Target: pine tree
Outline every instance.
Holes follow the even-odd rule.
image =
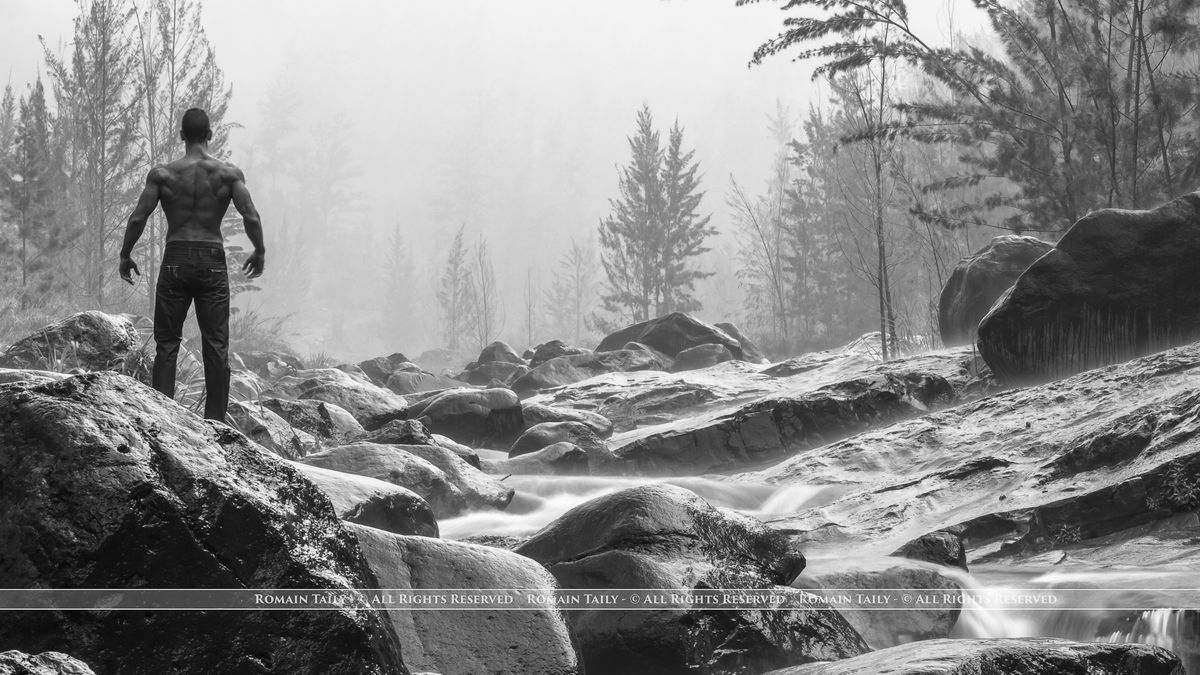
[[[447,256],[446,263],[436,295],[442,311],[442,324],[444,344],[451,349],[457,349],[463,346],[463,340],[471,326],[471,318],[474,313],[475,302],[472,275],[468,258],[469,253],[464,243],[465,224],[456,233]]]
[[[502,328],[503,318],[503,306],[490,256],[486,239],[481,235],[473,252],[473,269],[470,275],[471,298],[467,306],[472,310],[468,317],[468,323],[474,335],[478,347],[482,348],[494,340]]]
[[[706,274],[691,267],[694,257],[708,250],[703,245],[704,239],[715,230],[708,225],[709,218],[696,213],[704,193],[699,192],[698,163],[693,160],[693,151],[684,151],[682,130],[677,122],[669,133],[667,149],[663,149],[648,106],[643,106],[637,116],[637,132],[628,139],[632,157],[628,165],[622,169],[618,184],[620,198],[610,201],[612,212],[599,226],[601,261],[606,274],[606,288],[602,298],[604,308],[618,318],[640,322],[667,312],[700,309],[700,303],[691,296],[695,281]]]
[[[595,301],[597,288],[597,266],[595,246],[591,241],[581,242],[572,239],[568,250],[560,257],[551,286],[545,294],[546,315],[551,319],[552,337],[561,339],[565,338],[574,344],[581,344],[587,328],[587,320]]]

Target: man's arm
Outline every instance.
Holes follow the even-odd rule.
[[[147,177],[145,186],[133,211],[128,220],[120,255],[119,271],[121,278],[128,283],[133,284],[131,272],[141,275],[137,265],[131,259],[132,250],[143,233],[149,217],[159,203],[159,190],[158,167],[150,171]]]
[[[265,261],[265,248],[261,220],[245,182],[245,178],[241,169],[233,167],[232,200],[235,207],[242,216],[244,229],[255,250],[247,259],[243,266],[243,272],[250,278],[259,277],[263,272]]]

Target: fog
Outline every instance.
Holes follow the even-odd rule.
[[[204,0],[203,23],[234,95],[225,121],[237,124],[230,137],[231,160],[246,169],[252,193],[272,170],[262,162],[262,147],[285,130],[295,140],[287,145],[300,172],[321,175],[311,146],[331,137],[346,149],[342,185],[323,232],[284,223],[305,218],[265,191],[257,197],[267,234],[268,266],[261,292],[238,301],[262,313],[288,315],[287,329],[316,348],[351,359],[383,350],[421,350],[437,345],[438,315],[430,300],[450,239],[464,225],[468,243],[486,237],[504,302],[502,335],[520,343],[526,338],[518,316],[526,281],[544,287],[570,241],[593,237],[617,192],[618,167],[627,162],[636,112],[645,103],[663,131],[677,119],[701,169],[706,195],[700,207],[719,231],[701,265],[718,271],[721,282],[701,285],[702,317],[735,321],[742,301],[732,278],[734,254],[727,197],[730,176],[751,187],[764,181],[778,147],[768,133],[767,118],[780,104],[799,115],[825,98],[808,65],[782,57],[748,68],[754,48],[779,31],[783,15],[775,2],[737,8],[731,0],[658,1],[654,0],[539,0],[439,2],[272,0]],[[23,84],[43,72],[38,33],[52,45],[69,39],[76,4],[65,0],[4,0],[0,36],[0,63],[9,64],[9,81]],[[394,344],[359,313],[387,311],[373,295],[384,248],[395,229],[402,234],[411,252],[418,305],[407,310],[424,329],[414,344]],[[305,243],[327,253],[309,260],[307,298],[289,304],[293,281],[271,265]],[[964,29],[963,3],[936,3],[937,10],[915,18],[931,36]],[[287,105],[267,111],[272,91]]]

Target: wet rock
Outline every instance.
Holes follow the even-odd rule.
[[[434,433],[441,434],[472,447],[507,447],[524,429],[521,405],[515,393],[507,389],[468,389],[464,388],[442,392],[412,405],[409,416],[420,421]]]
[[[322,491],[330,500],[339,518],[346,521],[375,528],[396,534],[435,537],[439,536],[438,524],[432,508],[420,495],[404,487],[372,478],[326,469],[293,461],[293,466]]]
[[[662,370],[671,371],[675,369],[674,359],[670,356],[659,350],[639,342],[631,341],[619,348],[624,351],[642,352],[650,357],[655,361],[662,364]]]
[[[741,332],[734,324],[726,322],[723,322],[714,324],[716,328],[720,329],[730,336],[737,340],[742,349],[742,359],[751,363],[760,364],[768,363],[768,360],[759,346],[752,340]]]
[[[717,344],[705,344],[683,350],[675,357],[672,370],[676,372],[706,368],[735,359],[732,353],[725,345]]]
[[[813,590],[817,594],[843,595],[848,591],[853,594],[888,595],[897,590],[910,591],[931,601],[927,606],[889,609],[885,606],[873,607],[839,608],[839,612],[855,629],[872,649],[881,649],[915,641],[950,637],[962,608],[958,602],[941,602],[944,597],[957,595],[962,589],[958,583],[938,570],[894,558],[816,561],[793,585]]]
[[[95,675],[93,670],[84,663],[61,652],[49,651],[34,655],[27,654],[16,650],[0,652],[0,675]]]
[[[602,439],[612,436],[614,430],[613,423],[607,418],[600,414],[584,410],[554,407],[528,401],[524,401],[522,405],[524,421],[529,428],[545,422],[578,422],[584,424],[590,428]]]
[[[635,487],[594,499],[571,510],[520,545],[515,551],[545,564],[563,588],[771,589],[794,580],[804,567],[804,558],[783,533],[768,528],[753,519],[713,508],[689,490],[660,484]],[[682,601],[658,611],[620,611],[587,610],[572,612],[569,618],[579,640],[580,654],[589,672],[654,673],[757,673],[767,668],[816,659],[848,657],[866,651],[866,644],[834,610],[711,610]]]
[[[526,365],[513,363],[505,361],[489,361],[469,364],[466,369],[455,378],[475,385],[486,386],[496,382],[507,385],[527,374],[530,370]]]
[[[488,609],[472,611],[441,611],[437,609],[387,612],[398,636],[407,662],[414,671],[436,672],[445,675],[473,675],[479,673],[518,675],[573,675],[582,671],[564,617],[550,602],[515,611]],[[555,592],[554,579],[537,563],[505,550],[454,541],[400,536],[362,527],[352,527],[365,556],[385,589],[439,589],[452,590],[527,589],[549,596]]]
[[[266,379],[275,379],[292,374],[305,369],[304,364],[298,356],[283,351],[249,351],[236,353],[245,368]]]
[[[76,368],[90,371],[111,370],[122,370],[128,358],[135,356],[140,339],[130,319],[97,311],[86,311],[73,315],[43,328],[8,347],[0,357],[0,367],[18,369],[37,369],[64,372]]]
[[[987,673],[1010,675],[1175,675],[1180,673],[1178,659],[1165,649],[1143,644],[1078,643],[1049,638],[1023,638],[1019,639],[938,639],[906,644],[831,663],[816,663],[772,671],[768,675],[927,675],[973,675]]]
[[[391,420],[407,418],[407,403],[403,398],[391,391],[372,384],[364,378],[359,378],[335,369],[324,369],[320,371],[302,371],[293,377],[299,382],[279,383],[295,386],[295,398],[303,400],[316,400],[335,405],[347,411],[367,430],[378,429]]]
[[[605,337],[597,348],[596,352],[606,352],[621,349],[626,343],[633,342],[641,343],[661,352],[674,359],[680,352],[693,347],[706,344],[722,344],[738,359],[745,360],[742,346],[738,340],[719,328],[696,319],[685,313],[676,312],[667,315],[632,325]]]
[[[1084,216],[1065,233],[1053,250],[1036,261],[979,324],[978,341],[980,352],[997,377],[1009,384],[1051,380],[1199,339],[1200,334],[1200,224],[1200,193],[1191,193],[1149,211],[1102,209]]]
[[[1015,283],[1020,275],[1035,261],[1053,248],[1052,244],[1028,236],[1002,235],[994,238],[981,249],[959,261],[940,294],[938,316],[941,339],[947,347],[973,343],[980,320],[986,315],[997,299]]]
[[[574,346],[567,344],[561,340],[556,339],[537,345],[530,356],[528,364],[531,369],[537,367],[546,362],[559,357],[591,353],[591,350]]]
[[[723,405],[667,424],[616,434],[610,444],[619,459],[635,462],[639,473],[658,475],[692,475],[761,463],[895,421],[923,414],[930,409],[957,403],[962,386],[971,379],[969,364],[974,358],[965,349],[820,374],[815,371],[788,382],[772,383],[777,392],[740,405]]]
[[[367,376],[377,386],[386,387],[390,375],[410,364],[409,359],[403,354],[398,352],[387,356],[376,357],[362,361],[357,364],[359,370]]]
[[[1019,560],[1045,554],[1100,559],[1111,565],[1144,560],[1147,545],[1163,560],[1188,557],[1192,550],[1187,537],[1146,531],[1149,527],[1200,507],[1200,449],[1192,440],[1200,431],[1200,394],[1194,387],[1200,368],[1200,345],[1190,345],[1040,386],[1009,391],[802,452],[773,467],[736,477],[758,483],[838,483],[844,493],[837,500],[778,521],[780,526],[799,531],[808,548],[835,548],[841,556],[863,551],[886,554],[908,543],[913,534],[955,528],[967,543],[974,562],[1014,557]],[[1134,537],[1146,543],[1140,547],[1122,547]]]
[[[112,373],[91,373],[51,383],[0,385],[0,541],[0,574],[9,588],[218,588],[325,589],[348,594],[377,583],[324,495],[289,464],[222,424],[203,420],[132,379]],[[364,605],[330,612],[0,612],[0,642],[33,653],[51,648],[71,653],[101,673],[160,673],[177,671],[180,663],[197,672],[259,672],[265,662],[277,671],[295,673],[405,673],[394,632],[378,613]]]
[[[477,363],[501,362],[519,365],[526,365],[525,360],[509,345],[501,341],[495,341],[483,348],[476,360]]]
[[[316,400],[293,400],[274,398],[263,398],[258,403],[263,407],[277,414],[289,425],[312,435],[317,438],[338,443],[360,436],[365,432],[362,426],[349,412],[337,405]]]
[[[505,508],[512,498],[513,491],[475,469],[450,451],[432,446],[408,446],[355,443],[326,450],[304,457],[301,461],[311,466],[378,479],[412,490],[428,502],[439,518],[453,516],[469,509]]]
[[[440,434],[432,434],[419,420],[393,420],[380,429],[366,433],[352,440],[373,443],[410,446],[431,445],[440,447],[451,451],[476,468],[480,468],[480,458],[472,448],[458,443]]]
[[[542,475],[588,475],[590,471],[588,454],[578,446],[566,441],[560,441],[522,455],[499,460],[483,460],[483,469],[491,474]]]
[[[405,395],[423,392],[430,392],[462,387],[462,382],[447,376],[433,374],[416,367],[395,371],[389,377],[386,383],[388,389],[398,394]]]
[[[667,370],[667,365],[647,352],[630,350],[612,351],[571,355],[554,358],[534,368],[530,372],[513,382],[512,388],[519,393],[526,394],[541,390],[575,383],[602,374],[616,372],[628,372],[644,370]]]
[[[513,444],[509,451],[509,457],[514,458],[540,450],[554,444],[564,442],[573,444],[585,452],[592,467],[602,469],[615,463],[616,459],[603,440],[599,438],[591,428],[579,422],[546,422],[534,426],[525,431]]]
[[[246,370],[232,370],[230,381],[230,398],[235,401],[248,401],[260,399],[262,391],[268,390],[270,385],[262,378],[252,371]],[[146,372],[152,372],[152,363],[151,369]]]
[[[959,533],[947,530],[939,530],[921,536],[901,546],[892,555],[931,563],[947,567],[956,567],[968,572],[966,549]]]
[[[287,459],[294,459],[305,455],[316,450],[318,446],[317,439],[310,434],[289,424],[280,416],[265,406],[237,401],[231,401],[228,410],[228,417],[233,427],[258,444]]]
[[[39,370],[15,369],[0,368],[0,384],[7,384],[17,382],[35,381],[41,382],[58,381],[69,376],[65,374]]]

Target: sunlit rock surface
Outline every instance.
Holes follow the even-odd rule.
[[[297,462],[291,463],[329,498],[339,518],[343,520],[398,534],[437,537],[439,532],[435,514],[429,504],[418,494],[406,488],[373,478],[326,469]]]
[[[205,421],[136,381],[113,373],[94,373],[47,383],[29,382],[0,385],[0,574],[7,588],[212,588],[329,589],[347,593],[376,584],[352,538],[343,529],[325,495],[286,462],[222,424]],[[72,654],[103,675],[176,672],[182,662],[193,672],[261,672],[264,663],[279,673],[403,673],[396,636],[378,613],[364,606],[326,612],[0,612],[0,644],[32,653],[51,649]]]
[[[362,425],[348,411],[334,404],[315,400],[293,400],[273,398],[263,398],[256,403],[277,414],[290,426],[306,432],[322,441],[337,444],[364,434]]]
[[[492,608],[475,611],[440,611],[436,609],[386,612],[401,642],[407,663],[416,672],[435,672],[444,675],[474,675],[485,672],[500,675],[573,675],[582,671],[562,612],[549,603],[515,612]],[[525,557],[492,547],[420,537],[399,536],[366,527],[352,526],[364,554],[385,589],[439,589],[449,593],[455,590],[524,589],[549,595],[555,590],[555,581],[541,566]]]
[[[841,497],[774,523],[798,532],[807,545],[885,554],[926,533],[953,527],[968,542],[970,559],[1008,555],[1030,556],[1055,551],[1086,560],[1156,564],[1200,561],[1185,527],[1169,523],[1191,516],[1200,504],[1200,390],[1200,343],[1092,371],[1062,381],[1010,391],[801,452],[769,469],[737,476],[740,480],[839,486]]]
[[[8,347],[0,357],[0,367],[19,369],[38,369],[62,372],[77,368],[90,371],[121,369],[129,358],[133,358],[139,343],[139,337],[133,324],[128,318],[96,311],[86,311],[75,314],[43,328]]]
[[[300,371],[293,375],[282,377],[274,382],[270,391],[264,392],[265,397],[311,400],[332,404],[347,411],[367,430],[377,429],[392,420],[407,418],[408,402],[398,394],[373,384],[364,376],[359,376],[334,368],[325,368]]]
[[[978,325],[999,297],[1014,284],[1019,276],[1036,260],[1053,248],[1052,244],[1027,236],[1004,235],[995,237],[981,249],[958,262],[942,290],[939,299],[938,319],[941,338],[946,346],[955,346],[974,342]]]
[[[317,439],[304,430],[294,427],[276,413],[265,406],[233,400],[229,402],[228,419],[232,426],[257,443],[283,457],[293,459],[317,450],[318,444]]]
[[[980,352],[998,378],[1008,383],[1042,382],[1200,339],[1200,206],[1200,193],[1191,193],[1148,211],[1101,209],[1084,216],[1065,233],[1053,250],[1036,261],[979,324],[978,341]]]
[[[911,643],[832,663],[812,664],[772,671],[766,675],[990,675],[1171,675],[1181,675],[1178,658],[1162,648],[1141,644],[1089,644],[1050,639],[1028,638],[996,640],[934,640]]]
[[[792,582],[804,568],[804,558],[785,536],[751,518],[716,509],[685,488],[662,484],[635,487],[604,496],[574,508],[514,549],[546,565],[563,588],[603,588],[692,589],[696,588],[769,589]],[[861,639],[837,612],[817,608],[802,610],[711,610],[682,601],[676,606],[653,611],[572,611],[569,618],[578,638],[581,655],[589,673],[756,673],[786,664],[855,655],[867,650]]]
[[[60,652],[49,651],[33,655],[14,650],[0,652],[0,675],[95,675],[94,671],[83,662]]]

